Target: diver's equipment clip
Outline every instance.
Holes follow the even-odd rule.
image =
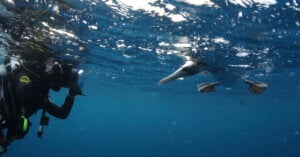
[[[46,117],[46,112],[47,111],[43,110],[42,115],[40,121],[40,122],[38,130],[38,134],[37,135],[40,139],[42,137],[43,133],[43,128],[44,126],[48,126],[50,118],[47,116]]]

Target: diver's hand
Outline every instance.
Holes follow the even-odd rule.
[[[85,96],[82,91],[81,88],[77,85],[72,85],[69,89],[69,95],[73,97],[74,97],[78,95]]]

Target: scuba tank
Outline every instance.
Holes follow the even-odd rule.
[[[21,65],[17,58],[13,57],[5,57],[3,66],[2,64],[0,68],[1,83],[0,81],[1,87],[1,111],[2,117],[12,117],[16,116],[17,112],[16,106],[14,98],[15,98],[15,86],[13,72],[20,67],[21,67]]]
[[[21,63],[20,63],[18,58],[16,57],[5,57],[4,62],[4,64],[0,65],[0,76],[6,76],[8,72],[14,71],[16,69],[21,66]]]

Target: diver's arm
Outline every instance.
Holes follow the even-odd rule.
[[[84,95],[81,90],[81,88],[76,84],[70,85],[68,95],[66,96],[64,104],[61,106],[60,107],[50,101],[48,97],[48,93],[44,96],[44,100],[43,107],[46,111],[57,118],[64,119],[66,119],[68,116],[73,106],[74,101],[75,97],[75,96],[80,95]]]
[[[66,119],[68,116],[73,106],[74,100],[74,96],[70,96],[68,93],[68,96],[66,96],[64,103],[62,106],[59,106],[53,103],[47,98],[45,98],[44,103],[44,109],[49,113],[55,117],[58,118],[62,119]]]

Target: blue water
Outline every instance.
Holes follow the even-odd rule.
[[[300,76],[300,1],[296,0],[283,1],[269,0],[207,0],[205,4],[200,4],[201,0],[140,0],[136,1],[124,0],[71,0],[67,1],[13,0],[1,0],[0,39],[1,58],[8,53],[11,47],[17,47],[29,41],[37,45],[46,45],[58,56],[78,62],[85,73],[81,79],[84,83],[83,90],[87,96],[78,96],[73,109],[67,120],[51,118],[49,126],[45,127],[45,133],[41,140],[36,137],[40,112],[30,119],[33,124],[29,133],[24,139],[16,141],[8,148],[7,157],[23,156],[38,157],[94,156],[113,157],[272,157],[300,157],[300,120],[299,116]],[[217,67],[228,69],[248,79],[266,82],[269,86],[265,93],[258,95],[253,95],[247,92],[247,86],[224,74],[220,79],[230,85],[217,87],[216,92],[205,94],[197,93],[197,83],[213,81],[217,79],[210,75],[200,74],[158,86],[158,81],[174,71],[184,63],[183,56],[193,56]],[[63,89],[60,93],[51,92],[51,97],[54,102],[61,104],[67,91]]]

